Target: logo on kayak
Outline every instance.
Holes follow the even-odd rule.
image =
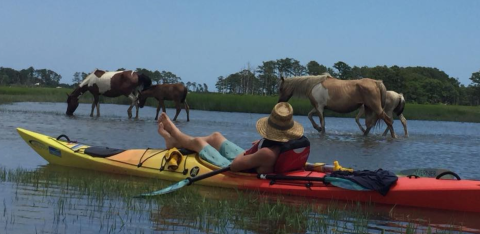
[[[190,170],[190,176],[192,177],[196,177],[194,176],[198,175],[200,169],[198,169],[200,168],[196,166],[194,167]]]
[[[49,149],[49,153],[55,156],[60,157],[61,157],[61,151],[57,149],[50,146],[48,147]]]
[[[39,142],[34,140],[30,140],[29,143],[35,148],[45,150],[47,147],[43,144]]]

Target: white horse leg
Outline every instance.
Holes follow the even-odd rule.
[[[321,132],[322,130],[315,122],[313,119],[313,114],[315,114],[317,112],[315,108],[313,108],[308,114],[308,118],[310,121],[312,125],[317,131]]]
[[[404,128],[404,132],[406,137],[408,137],[407,122],[406,118],[402,115],[404,114],[401,114],[398,116]]]
[[[100,109],[99,111],[100,105],[98,101],[96,106],[97,110],[97,117],[100,117]]]
[[[128,96],[132,101],[132,102],[127,111],[129,120],[131,117],[132,119],[132,111],[134,104],[137,108],[136,119],[138,119],[138,105],[136,104],[137,100],[137,97],[132,93]]]
[[[99,97],[95,95],[94,94],[94,99],[92,104],[90,117],[93,117],[93,113],[96,106],[97,109],[97,117],[101,116],[100,115],[99,110]]]
[[[364,106],[362,106],[359,111],[357,115],[356,116],[355,120],[358,126],[363,133],[365,133],[365,130],[359,121],[360,118],[363,114],[364,116]]]
[[[317,113],[319,117],[321,126],[320,131],[322,131],[322,133],[325,133],[326,130],[325,127],[326,124],[325,123],[323,112],[323,106],[321,107],[317,107]]]

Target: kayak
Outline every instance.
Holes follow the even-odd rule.
[[[256,178],[258,174],[226,171],[198,181],[195,184],[209,186],[240,189],[324,199],[361,202],[399,206],[406,206],[480,213],[480,181],[470,180],[438,179],[412,176],[408,177],[399,177],[388,193],[384,196],[375,191],[361,191],[344,189],[320,182],[314,181],[284,181],[278,180],[274,181]],[[20,128],[16,128],[18,132],[28,145],[48,162],[52,164],[143,177],[156,178],[176,182],[221,169],[201,159],[198,154],[175,149],[114,149],[102,146],[91,146],[71,141],[67,136],[63,135],[56,138]],[[285,173],[286,176],[299,177],[321,178],[325,176],[323,172],[301,170]]]

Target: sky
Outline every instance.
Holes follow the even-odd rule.
[[[375,1],[267,0],[235,1],[213,0],[191,1],[146,1],[142,0],[124,1],[0,0],[0,66],[20,70],[32,66],[37,69],[50,69],[62,75],[61,83],[71,84],[74,72],[90,72],[97,68],[106,70],[146,68],[150,70],[169,71],[182,78],[184,82],[206,83],[211,91],[216,91],[215,84],[219,76],[227,76],[247,68],[257,68],[264,61],[292,58],[304,65],[313,60],[328,67],[341,60],[351,66],[419,66],[436,67],[466,85],[472,83],[469,79],[474,72],[480,71],[480,1],[473,0],[451,1],[437,0]]]

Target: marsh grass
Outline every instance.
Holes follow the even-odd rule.
[[[81,170],[58,171],[42,168],[34,170],[0,168],[0,187],[6,189],[10,188],[16,202],[35,200],[38,204],[31,207],[48,207],[46,217],[50,217],[52,227],[59,231],[68,228],[70,234],[76,230],[80,233],[85,224],[90,229],[105,233],[149,233],[153,230],[169,232],[242,233],[248,232],[261,233],[366,233],[370,232],[425,233],[455,233],[459,229],[454,225],[443,228],[420,228],[417,223],[405,223],[385,229],[370,225],[375,219],[370,207],[357,203],[348,204],[334,201],[327,203],[304,198],[265,194],[258,192],[245,192],[232,190],[205,188],[198,186],[189,186],[172,194],[146,199],[133,198],[134,195],[163,188],[171,183],[158,180],[107,174]],[[3,216],[0,216],[0,229],[2,224],[6,227],[16,226],[16,221],[24,215],[16,214],[9,201],[3,200]]]
[[[278,100],[278,96],[241,95],[212,93],[189,93],[187,97],[187,101],[191,109],[214,111],[234,112],[257,113],[261,113],[265,114],[270,113],[272,108]],[[480,106],[433,105],[407,103],[405,108],[404,115],[408,120],[423,120],[446,121],[471,122],[480,122]],[[0,104],[16,102],[66,102],[66,94],[71,92],[73,89],[59,88],[25,87],[8,87],[2,86],[0,89]],[[305,99],[296,99],[294,98],[289,101],[294,108],[296,115],[307,115],[312,108],[310,102]],[[109,98],[101,96],[99,101],[102,103],[130,105],[131,101],[127,97]],[[341,114],[326,110],[325,117],[355,117],[357,111],[346,114]],[[91,93],[85,93],[80,99],[80,103],[91,103],[93,99]],[[156,107],[158,102],[152,98],[148,98],[146,105]],[[166,101],[166,106],[170,108],[174,108],[174,103],[170,101]]]

